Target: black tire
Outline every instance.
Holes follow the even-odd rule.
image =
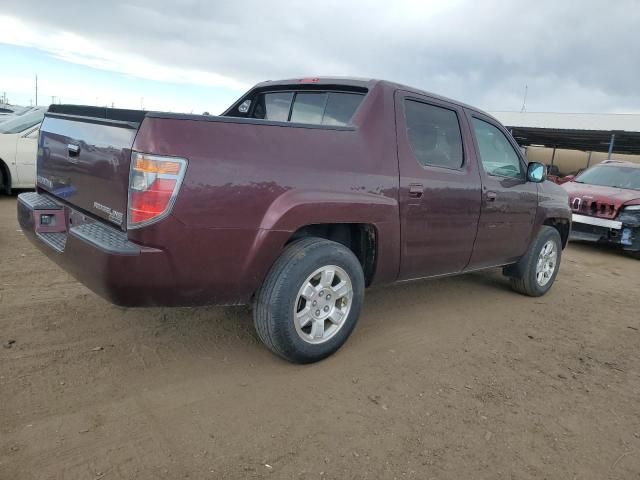
[[[516,265],[506,271],[510,276],[511,286],[513,290],[522,294],[533,297],[538,297],[543,295],[550,289],[554,282],[560,267],[562,251],[562,244],[560,234],[555,228],[547,226],[542,226],[536,237],[531,243],[527,252]],[[554,241],[557,254],[557,259],[555,263],[555,268],[550,278],[546,284],[542,285],[537,281],[536,274],[536,267],[540,253],[542,249],[548,241]]]
[[[364,296],[364,276],[360,262],[351,250],[338,243],[320,238],[311,237],[298,240],[289,245],[275,263],[268,274],[262,286],[255,296],[253,312],[255,329],[260,340],[274,353],[294,363],[309,363],[321,360],[336,352],[346,341],[353,330],[358,320]],[[306,342],[298,332],[294,323],[294,306],[298,300],[298,293],[306,279],[318,269],[329,265],[338,266],[346,272],[352,284],[352,296],[351,305],[347,315],[337,332],[323,343],[315,344]]]

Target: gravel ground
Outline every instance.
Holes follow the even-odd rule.
[[[0,479],[230,479],[243,478],[358,479],[640,479],[640,263],[617,252],[589,245],[572,244],[566,249],[557,283],[545,298],[533,299],[514,294],[498,271],[369,290],[360,323],[347,345],[333,357],[313,366],[293,366],[268,353],[256,340],[249,312],[245,308],[123,309],[104,302],[49,261],[25,240],[15,221],[15,197],[0,197],[0,382]]]

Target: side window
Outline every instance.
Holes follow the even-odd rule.
[[[461,134],[457,114],[451,110],[411,100],[406,100],[405,105],[407,130],[409,142],[416,158],[422,166],[435,166],[453,169],[459,169],[463,164],[463,150]]]
[[[473,118],[472,122],[478,146],[482,164],[486,174],[498,176],[517,178],[522,178],[524,173],[520,160],[516,152],[507,138],[498,128],[491,124],[477,118]]]

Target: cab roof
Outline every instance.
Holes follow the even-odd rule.
[[[429,97],[459,106],[485,115],[498,121],[494,116],[485,111],[456,100],[402,84],[386,80],[370,78],[350,77],[343,77],[339,76],[325,77],[307,77],[279,80],[267,80],[256,85],[252,89],[263,89],[271,87],[297,87],[305,85],[334,86],[370,90],[376,87],[381,87],[396,90],[401,90]]]

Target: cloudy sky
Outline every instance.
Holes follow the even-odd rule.
[[[528,84],[527,111],[640,112],[640,36],[640,0],[593,1],[549,0],[341,1],[325,0],[321,2],[186,0],[74,0],[3,0],[0,12],[0,89],[15,103],[28,104],[34,100],[34,74],[39,74],[39,103],[49,103],[53,95],[67,103],[109,104],[121,107],[219,113],[252,84],[262,80],[323,75],[348,75],[389,79],[461,100],[488,110],[521,110],[525,88]]]

